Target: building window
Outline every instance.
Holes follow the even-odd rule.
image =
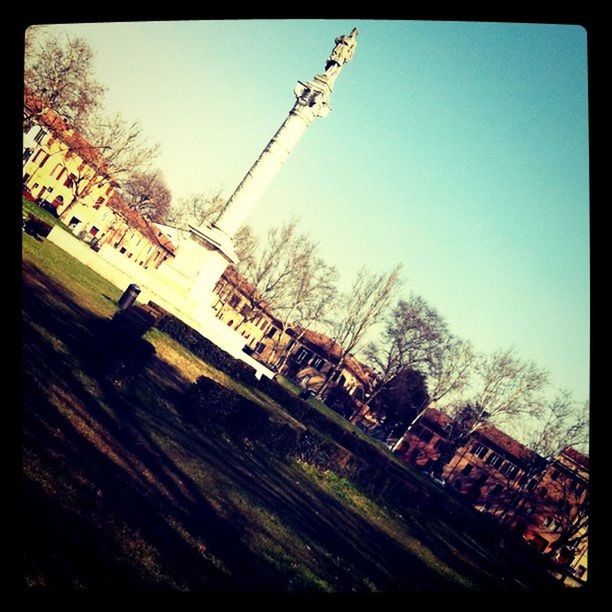
[[[446,445],[444,440],[442,439],[438,439],[435,443],[434,445],[434,449],[437,450],[442,451],[444,450]]]
[[[232,326],[234,322],[233,319],[231,319],[227,322],[227,326],[231,326],[230,327]]]
[[[74,174],[71,173],[66,179],[64,183],[64,186],[70,188],[73,186],[77,178]]]
[[[121,247],[120,252],[121,254],[125,254],[127,249],[125,247]]]
[[[583,493],[584,489],[584,488],[581,484],[577,483],[575,485],[574,492],[576,497],[580,496]]]
[[[492,452],[488,458],[487,458],[486,462],[492,466],[498,468],[503,462],[503,458],[500,456],[493,452]]]
[[[99,231],[98,227],[92,226],[89,231],[89,232],[92,236],[96,236]]]
[[[432,439],[434,434],[430,430],[424,429],[422,429],[424,430],[420,433],[419,438],[426,443],[430,442]]]
[[[33,163],[37,162],[38,158],[39,160],[41,156],[44,155],[44,151],[43,151],[39,149],[36,153],[32,160],[32,164]]]
[[[266,334],[266,337],[273,338],[277,331],[279,331],[274,327],[272,325]]]
[[[465,465],[461,471],[464,475],[468,475],[472,472],[473,466],[473,465],[468,463],[468,464]]]
[[[50,156],[48,153],[46,153],[43,158],[40,164],[40,167],[43,167],[46,163]]]
[[[473,454],[482,459],[484,459],[487,454],[489,451],[489,449],[483,445],[478,443],[473,446],[472,451]]]
[[[559,526],[554,519],[548,516],[546,516],[545,518],[544,516],[543,524],[550,532],[554,533],[558,531],[559,530]]]
[[[420,434],[424,431],[424,428],[420,425],[417,424],[412,430],[412,434],[420,438]]]
[[[95,205],[94,203],[94,208],[97,209],[99,209],[104,203],[104,199],[102,196],[97,199]]]
[[[507,462],[500,471],[509,478],[513,478],[517,473],[519,468],[515,465],[509,462]]]
[[[552,469],[550,476],[550,477],[552,481],[556,481],[557,480],[559,476],[559,472],[555,469]]]
[[[237,295],[233,295],[230,299],[229,302],[229,306],[233,308],[237,308],[235,307],[240,303],[240,299]]]
[[[45,135],[45,130],[42,128],[40,128],[34,139],[40,145]]]
[[[547,496],[548,492],[548,489],[545,487],[540,487],[537,492],[539,496],[543,498]]]
[[[325,360],[319,357],[315,357],[312,362],[311,365],[316,369],[321,369],[325,362]]]
[[[261,342],[259,342],[256,347],[255,350],[258,354],[262,353],[265,347],[265,344]]]
[[[501,493],[502,489],[502,485],[501,484],[497,484],[491,489],[490,494],[490,495],[495,496],[499,495]]]
[[[73,216],[70,220],[69,223],[69,227],[75,227],[81,222],[78,218]]]
[[[301,348],[296,357],[296,362],[299,364],[305,363],[307,359],[311,356],[311,353],[307,350],[303,348]]]

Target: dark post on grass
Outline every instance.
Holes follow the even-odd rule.
[[[129,308],[133,305],[141,291],[140,287],[132,282],[127,288],[123,294],[120,298],[118,304],[120,310],[125,310]]]

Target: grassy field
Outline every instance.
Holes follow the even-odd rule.
[[[461,528],[461,514],[446,517],[445,511],[457,503],[437,490],[440,514],[412,507],[401,511],[363,493],[353,483],[298,460],[282,460],[264,449],[224,435],[210,436],[182,418],[178,405],[197,377],[203,375],[262,405],[277,419],[303,427],[277,404],[255,389],[239,383],[198,358],[157,329],[145,336],[156,349],[155,359],[128,385],[100,373],[96,358],[121,292],[49,242],[23,235],[23,429],[24,587],[28,590],[119,590],[337,592],[368,592],[556,589],[556,584],[541,570],[510,554],[490,539]],[[434,491],[435,486],[410,471],[411,478]],[[329,417],[346,422],[322,404],[317,409],[330,412]]]

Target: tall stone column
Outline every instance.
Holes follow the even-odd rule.
[[[301,138],[307,128],[315,118],[327,116],[331,110],[330,99],[334,83],[344,64],[352,58],[356,44],[357,29],[353,29],[349,36],[341,36],[336,39],[336,45],[326,64],[324,73],[316,76],[307,83],[298,83],[294,90],[296,101],[287,118],[265,148],[236,189],[228,201],[225,208],[213,225],[231,238],[247,219],[261,197]]]
[[[353,28],[351,34],[337,37],[335,46],[325,65],[325,71],[306,83],[299,82],[294,91],[296,100],[286,119],[242,180],[212,225],[190,226],[191,238],[203,247],[201,269],[190,293],[190,299],[198,304],[210,302],[214,286],[228,264],[237,262],[232,241],[234,234],[246,220],[314,118],[327,116],[331,110],[330,99],[334,83],[345,63],[351,60],[356,47],[357,28]]]

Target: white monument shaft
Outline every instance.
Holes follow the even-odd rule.
[[[299,82],[294,91],[297,99],[287,118],[265,148],[236,189],[228,201],[224,210],[213,225],[231,238],[250,215],[257,203],[297,144],[307,128],[316,117],[325,117],[330,111],[330,99],[334,83],[345,63],[352,58],[356,45],[357,30],[353,29],[350,35],[344,35],[336,38],[336,44],[326,64],[324,73],[316,76],[306,84]]]
[[[228,264],[237,262],[232,239],[236,232],[244,223],[311,123],[318,117],[325,117],[330,111],[330,99],[334,83],[346,62],[350,61],[355,51],[357,30],[353,29],[350,35],[343,35],[336,38],[334,48],[325,65],[325,71],[306,83],[299,82],[294,91],[296,100],[288,116],[244,177],[228,201],[222,212],[212,224],[189,228],[189,246],[185,246],[185,260],[199,261],[199,270],[194,274],[193,266],[176,258],[173,267],[175,273],[185,276],[181,270],[189,271],[191,285],[181,302],[180,311],[184,313],[192,325],[197,323],[197,329],[214,342],[235,356],[240,356],[244,340],[236,331],[221,324],[212,314],[212,304],[214,287]]]

